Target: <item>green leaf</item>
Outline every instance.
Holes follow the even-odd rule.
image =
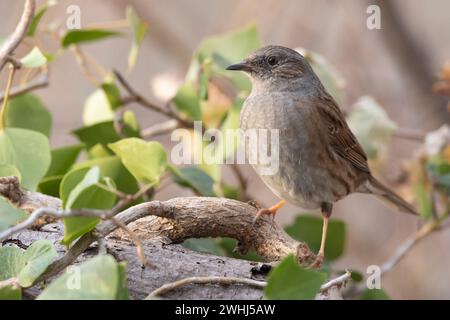
[[[147,23],[146,23],[139,18],[136,12],[132,6],[127,6],[126,11],[126,16],[133,33],[133,37],[132,46],[129,53],[128,58],[128,69],[131,70],[135,66],[137,59],[140,46],[144,38],[147,31],[148,27]]]
[[[200,103],[200,99],[195,89],[192,85],[188,84],[183,84],[178,90],[175,96],[172,101],[177,109],[181,112],[186,115],[193,120],[201,120],[202,116],[202,112]]]
[[[76,161],[81,151],[85,146],[81,144],[77,144],[79,145],[74,145],[55,148],[51,150],[51,163],[49,168],[46,174],[46,177],[50,177],[54,176],[63,175],[69,171],[69,170]]]
[[[62,175],[57,175],[59,176],[44,177],[39,183],[38,188],[38,192],[55,197],[59,198],[60,197],[59,193],[60,187],[61,182],[64,176]]]
[[[105,146],[113,142],[120,140],[120,137],[117,133],[114,127],[113,121],[109,121],[105,122],[97,123],[96,124],[80,128],[73,131],[73,134],[75,134],[79,140],[85,144],[88,149],[100,143]]]
[[[416,199],[418,205],[419,211],[420,216],[424,219],[428,219],[432,217],[433,213],[433,205],[428,192],[423,184],[421,184],[416,187],[415,191]]]
[[[15,176],[19,178],[19,180],[21,179],[21,175],[19,170],[14,165],[4,164],[0,164],[0,177],[11,176]]]
[[[80,209],[85,208],[105,210],[111,209],[115,202],[116,198],[115,194],[106,190],[98,185],[106,182],[100,179],[100,169],[97,167],[93,167],[86,172],[82,179],[72,189],[71,186],[81,176],[77,175],[72,175],[72,177],[67,179],[63,179],[62,188],[64,196],[63,201],[63,207],[66,209]],[[92,230],[100,220],[94,217],[69,217],[63,219],[65,228],[64,237],[62,243],[69,246],[73,240]],[[78,169],[75,173],[83,172],[84,169]],[[71,190],[68,196],[66,196],[67,192],[71,187]]]
[[[95,124],[114,120],[114,112],[111,107],[109,100],[103,89],[98,89],[86,98],[84,105],[83,114],[83,122],[86,126],[90,126]]]
[[[133,194],[140,190],[136,180],[131,174],[124,166],[121,161],[119,157],[115,156],[111,156],[94,159],[88,160],[84,162],[74,165],[74,169],[88,169],[93,167],[98,166],[100,170],[101,176],[106,177],[113,179],[116,185],[118,190],[128,194]]]
[[[126,110],[123,114],[122,120],[124,128],[123,130],[126,136],[129,137],[141,137],[139,124],[135,115],[133,111],[129,110]]]
[[[216,196],[213,190],[214,182],[212,178],[206,173],[202,170],[196,167],[187,167],[178,169],[171,166],[171,170],[173,174],[174,181],[181,186],[191,188],[194,192],[199,194],[203,196]]]
[[[17,278],[21,287],[28,287],[32,286],[35,280],[42,274],[58,254],[50,240],[39,240],[35,242],[25,251],[16,247],[4,247],[0,248],[0,281],[12,278]]]
[[[199,252],[203,252],[212,254],[220,256],[226,256],[226,252],[225,251],[219,244],[215,239],[207,238],[200,238],[198,239],[188,239],[183,242],[183,246],[189,249]]]
[[[112,256],[108,255],[99,255],[75,267],[71,267],[71,269],[51,283],[37,298],[39,300],[112,300],[117,298],[124,299],[128,298],[126,291],[125,293],[123,278],[124,273],[123,266],[116,262]]]
[[[448,192],[450,192],[450,174],[446,174],[439,177],[438,176],[438,181],[437,181],[439,186],[444,189]]]
[[[286,232],[294,238],[301,241],[305,241],[312,249],[317,251],[320,247],[322,228],[322,219],[312,215],[301,215],[296,218],[294,223],[286,228]],[[327,235],[327,239],[325,247],[325,258],[329,260],[334,260],[338,258],[343,254],[345,247],[345,237],[346,231],[344,222],[337,219],[330,219],[329,222]]]
[[[113,83],[106,82],[101,85],[101,88],[106,96],[107,99],[112,110],[115,110],[122,105],[122,102],[120,92],[117,86]]]
[[[43,134],[33,131],[16,128],[7,128],[0,132],[0,164],[5,164],[14,166],[21,172],[21,186],[32,191],[36,190],[38,183],[47,171],[51,161],[49,144],[48,140]]]
[[[22,296],[22,294],[20,286],[15,281],[11,284],[9,280],[2,282],[0,280],[0,300],[21,300]]]
[[[354,283],[361,282],[364,278],[364,277],[361,272],[353,270],[350,270],[351,274],[351,278]],[[345,271],[341,272],[339,273],[345,273],[343,272]]]
[[[107,157],[111,156],[112,152],[106,147],[100,143],[95,145],[88,150],[88,155],[90,159],[100,158]]]
[[[167,157],[165,149],[160,143],[152,141],[148,142],[138,138],[127,138],[108,145],[121,159],[124,165],[137,180],[144,183],[153,184],[159,183],[160,178],[165,171],[167,166]]]
[[[83,179],[91,167],[87,167],[81,168],[75,167],[65,175],[64,176],[61,182],[59,192],[63,207],[65,207],[71,192]]]
[[[241,199],[242,191],[239,187],[236,187],[232,186],[222,183],[220,186],[221,190],[223,194],[223,197],[230,199],[238,200]]]
[[[129,291],[127,286],[126,269],[126,262],[123,262],[123,261],[118,263],[118,276],[119,280],[118,289],[116,295],[116,300],[129,300]]]
[[[47,63],[47,59],[37,46],[35,46],[27,55],[20,60],[22,66],[29,68],[36,68],[41,66]]]
[[[361,97],[354,105],[347,119],[348,124],[362,146],[367,155],[370,159],[381,158],[384,156],[387,151],[391,136],[397,127],[396,123],[392,121],[382,107],[372,97]]]
[[[66,202],[62,204],[67,211],[74,208],[73,206],[75,201],[79,199],[81,194],[88,188],[97,184],[100,180],[100,171],[98,167],[93,167],[88,171],[80,182],[71,190]],[[89,208],[89,207],[83,207],[85,208]],[[79,208],[84,208],[82,207],[78,207]]]
[[[37,29],[37,27],[43,16],[48,9],[50,7],[56,4],[58,2],[54,0],[48,0],[47,3],[41,6],[37,9],[28,29],[27,36],[33,37],[34,36]]]
[[[362,300],[390,300],[390,298],[383,289],[368,289],[366,290],[365,290],[361,297]]]
[[[242,255],[237,252],[234,251],[234,250],[238,244],[238,241],[234,239],[225,237],[221,237],[223,238],[216,239],[221,248],[226,252],[226,256],[232,257],[237,259],[241,259],[249,261],[256,261],[260,262],[264,261],[264,259],[256,253],[254,251],[250,251]]]
[[[5,112],[5,127],[29,129],[30,130],[37,131],[49,137],[50,135],[52,124],[52,117],[47,108],[38,97],[32,94],[23,94],[11,99]]]
[[[27,216],[25,212],[14,207],[5,199],[2,197],[0,197],[0,231],[6,230],[9,227],[13,225],[26,218]]]
[[[84,105],[83,116],[83,123],[87,126],[107,121],[113,121],[115,116],[114,110],[116,110],[122,103],[119,90],[115,84],[106,82],[101,85],[101,87],[88,96],[86,100]]]
[[[245,58],[249,54],[261,46],[261,44],[255,24],[251,24],[242,28],[230,32],[226,34],[211,37],[204,39],[195,52],[194,57],[189,68],[186,78],[187,82],[191,82],[196,80],[202,65],[207,60],[212,60],[211,71],[216,74],[226,75],[238,89],[249,92],[251,86],[247,77],[240,73],[235,73],[224,71],[228,65],[239,62]]]
[[[23,260],[24,264],[20,271],[18,275],[19,283],[22,287],[27,287],[31,286],[34,282],[47,268],[53,260],[57,257],[57,252],[50,240],[38,240],[29,247],[27,249],[23,255]]]
[[[268,283],[264,290],[264,294],[267,299],[279,300],[280,299],[299,300],[314,299],[322,284],[326,281],[327,277],[326,273],[301,268],[297,263],[292,255],[290,255],[284,259],[281,263],[270,272],[268,279]]]
[[[68,30],[63,38],[61,43],[63,48],[67,48],[69,45],[96,41],[115,36],[120,36],[121,33],[109,30],[97,29],[82,30],[76,29]]]

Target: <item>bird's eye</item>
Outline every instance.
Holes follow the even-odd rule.
[[[274,56],[269,56],[271,57],[268,57],[267,61],[270,66],[273,66],[277,64],[278,63],[278,59]]]

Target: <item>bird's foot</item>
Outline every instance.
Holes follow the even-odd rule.
[[[253,220],[253,225],[255,225],[259,218],[263,215],[267,215],[273,218],[271,219],[274,220],[276,212],[272,212],[270,209],[266,208],[262,208],[260,209],[259,209],[255,216]]]
[[[253,220],[253,225],[255,225],[256,221],[263,215],[269,215],[272,219],[273,220],[275,219],[275,215],[280,208],[284,205],[286,201],[285,200],[281,200],[280,202],[273,206],[269,208],[263,208],[255,206],[255,207],[259,209],[255,216],[255,217]]]
[[[320,269],[323,263],[324,257],[323,253],[321,253],[319,252],[316,257],[314,261],[308,266],[308,269]]]

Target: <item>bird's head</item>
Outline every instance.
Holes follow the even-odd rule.
[[[252,53],[245,59],[242,62],[228,66],[226,70],[238,70],[246,72],[253,81],[253,82],[271,84],[296,80],[309,79],[315,76],[309,64],[303,56],[295,50],[281,46],[270,45],[259,49]]]

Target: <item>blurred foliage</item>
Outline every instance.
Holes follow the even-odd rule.
[[[86,261],[75,267],[68,268],[67,272],[47,286],[37,298],[39,300],[128,300],[128,291],[126,285],[125,271],[126,266],[124,262],[117,262],[111,255],[99,255],[87,261]],[[80,283],[74,283],[74,276]]]
[[[121,194],[132,196],[140,190],[159,187],[168,179],[198,195],[227,197],[240,200],[247,192],[240,186],[229,185],[223,181],[221,164],[202,163],[196,166],[178,167],[170,163],[164,146],[155,141],[146,141],[140,131],[140,122],[133,112],[125,109],[127,95],[123,94],[112,72],[99,72],[100,80],[93,91],[85,99],[82,119],[84,125],[71,131],[79,143],[50,149],[49,140],[52,130],[52,117],[46,105],[36,95],[27,93],[10,99],[0,121],[0,176],[17,175],[23,188],[61,198],[64,209],[78,209],[85,208],[109,210],[117,204]],[[255,25],[251,24],[225,34],[206,38],[199,45],[194,53],[183,83],[169,102],[178,116],[187,121],[201,120],[205,129],[216,129],[222,136],[213,147],[221,162],[234,155],[237,148],[228,148],[234,138],[224,134],[227,130],[239,128],[239,111],[252,86],[246,75],[224,71],[226,67],[241,60],[262,45]],[[56,21],[43,26],[46,13],[57,1],[47,1],[38,8],[27,35],[31,50],[19,60],[30,75],[45,71],[55,61],[76,45],[79,50],[86,44],[125,35],[114,28],[88,28],[77,30],[65,30]],[[128,299],[125,277],[125,265],[108,255],[100,255],[79,265],[80,287],[67,291],[67,283],[72,275],[70,270],[52,282],[42,292],[38,299]],[[409,173],[423,219],[435,219],[436,211],[432,197],[434,190],[443,196],[439,208],[448,207],[448,196],[450,192],[450,135],[448,129],[427,135],[426,150],[434,150],[431,154],[426,152]],[[30,287],[56,256],[55,247],[45,239],[34,243],[25,251],[15,247],[0,247],[0,297],[21,299],[21,287]],[[383,159],[391,136],[398,127],[372,97],[361,97],[348,112],[348,122],[371,160]],[[271,271],[264,296],[269,299],[313,299],[328,277],[327,273],[303,269],[290,255]],[[324,57],[314,52],[299,48],[329,91],[342,106],[345,102],[345,82]],[[241,256],[234,252],[237,240],[226,238],[212,239],[188,239],[183,245],[193,250],[256,261],[262,261],[253,251]],[[318,250],[323,219],[307,214],[299,216],[286,230],[292,237],[306,242],[312,249]],[[128,5],[125,14],[131,40],[127,63],[129,73],[136,66],[140,49],[148,29],[148,24],[140,19],[135,9]],[[325,251],[327,266],[345,253],[346,226],[343,221],[332,219],[329,224],[328,239]],[[94,228],[100,219],[89,217],[70,217],[64,219],[64,245],[68,245]],[[0,231],[24,219],[27,215],[0,197]],[[185,134],[190,140],[189,157],[199,156],[200,148],[207,144],[199,132],[185,127]],[[39,38],[41,33],[50,33],[59,40],[59,49],[52,51],[43,48]],[[369,290],[362,295],[362,299],[384,299],[388,296],[381,290]],[[353,270],[352,277],[355,282],[362,280],[362,273]],[[151,199],[152,195],[147,193],[132,204]],[[104,69],[98,61],[93,69]]]
[[[6,246],[0,247],[0,300],[7,299],[21,299],[21,287],[26,288],[32,286],[35,280],[42,274],[57,255],[57,253],[50,240],[39,240],[31,244],[25,251],[15,246]],[[14,284],[5,285],[1,282],[6,280],[13,281]]]
[[[295,300],[314,299],[318,293],[321,286],[327,279],[327,273],[301,268],[292,255],[290,255],[281,261],[279,265],[270,272],[268,279],[268,283],[264,291],[265,298],[278,300],[281,299]]]
[[[390,300],[389,296],[386,293],[383,289],[368,289],[361,295],[361,299],[364,300]]]
[[[320,249],[322,225],[322,218],[310,215],[301,215],[296,217],[295,222],[286,228],[287,233],[295,239],[306,242],[314,252]],[[325,258],[330,261],[335,260],[341,256],[344,252],[345,246],[345,233],[346,235],[345,224],[343,221],[336,219],[330,219],[328,227],[327,240],[325,247]]]

